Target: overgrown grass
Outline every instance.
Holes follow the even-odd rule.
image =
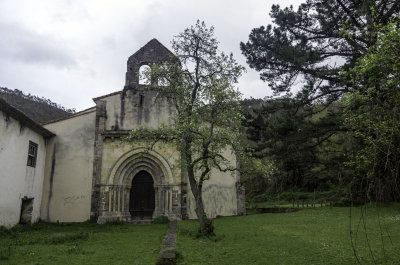
[[[294,213],[262,214],[239,217],[222,217],[214,220],[215,229],[217,236],[208,238],[198,236],[198,221],[183,221],[179,223],[177,238],[178,264],[227,264],[231,265],[242,264],[308,264],[357,264],[351,244],[349,216],[350,208],[341,207],[304,208]],[[68,225],[39,223],[32,226],[17,226],[10,230],[0,230],[0,264],[147,264],[155,264],[167,228],[167,224],[135,225],[115,223],[103,225],[87,223]],[[377,208],[369,206],[364,213],[360,207],[352,208],[351,222],[353,242],[356,252],[361,264],[400,264],[400,204]],[[359,218],[364,214],[366,222]]]
[[[220,240],[210,240],[206,238],[195,238],[198,225],[197,221],[180,221],[177,238],[177,250],[182,256],[178,264],[261,264],[308,264],[357,264],[350,238],[350,208],[340,207],[321,207],[323,208],[303,209],[295,213],[263,214],[238,217],[229,217],[214,219],[216,233]],[[365,213],[365,231],[363,219],[360,219],[363,207],[352,208],[351,224],[353,241],[358,258],[362,264],[400,264],[400,204],[377,208],[367,206]]]
[[[91,223],[72,224],[68,225],[39,223],[31,226],[17,226],[10,230],[0,229],[0,264],[103,264],[155,264],[157,260],[162,240],[166,232],[167,225],[163,224],[144,225],[122,224],[113,224],[99,225]]]

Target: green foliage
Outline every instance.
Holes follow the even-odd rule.
[[[158,217],[153,220],[153,224],[168,224],[170,222],[168,218],[169,217],[163,216],[159,216],[161,217]]]
[[[355,136],[362,144],[362,148],[348,165],[355,168],[357,175],[353,180],[351,189],[355,197],[360,192],[367,195],[369,199],[378,200],[400,200],[400,186],[399,182],[400,160],[400,71],[400,30],[398,24],[391,23],[381,29],[376,45],[370,48],[366,56],[359,60],[356,66],[348,72],[342,74],[350,76],[359,88],[346,96],[346,125],[353,130]]]
[[[287,203],[292,203],[292,201],[298,202],[307,201],[311,202],[312,200],[318,201],[322,201],[330,203],[331,202],[336,202],[340,201],[345,194],[339,186],[338,188],[325,191],[307,192],[298,191],[294,192],[290,191],[285,191],[278,193],[266,192],[253,197],[252,198],[251,202],[255,203],[266,202],[271,202],[272,206],[278,202]]]
[[[250,155],[245,159],[240,160],[241,169],[240,167],[241,175],[241,182],[245,185],[246,191],[246,195],[249,199],[257,195],[265,192],[269,187],[274,186],[274,180],[277,179],[273,177],[277,174],[277,169],[274,162],[266,158],[260,158],[252,157]]]
[[[257,165],[256,160],[263,165],[265,174],[262,174],[262,170],[249,170],[246,164],[241,178],[245,180],[247,194],[249,199],[264,200],[270,199],[285,191],[290,193],[303,192],[318,192],[331,191],[338,192],[336,187],[343,187],[346,183],[346,176],[351,174],[349,169],[342,167],[342,163],[353,154],[356,145],[342,124],[341,112],[343,107],[341,103],[336,103],[326,107],[322,104],[306,106],[299,106],[293,99],[275,99],[258,102],[256,107],[249,108],[243,107],[248,111],[244,114],[248,119],[246,126],[247,141],[253,149],[252,163]],[[244,104],[253,105],[253,102],[244,102]]]
[[[398,58],[398,44],[394,41],[383,48],[382,34],[386,31],[385,27],[400,16],[400,2],[392,0],[351,1],[347,0],[331,1],[308,0],[295,11],[292,7],[284,9],[274,4],[270,14],[275,24],[253,29],[246,44],[241,42],[241,48],[250,66],[260,72],[261,79],[267,82],[276,95],[286,95],[281,98],[267,101],[254,116],[247,132],[248,138],[255,142],[256,156],[274,161],[279,174],[274,175],[276,186],[273,190],[267,190],[267,195],[284,191],[327,191],[341,187],[338,198],[343,201],[350,200],[360,200],[364,193],[385,195],[383,199],[398,198],[391,186],[398,190],[398,184],[394,185],[397,180],[398,168],[397,131],[393,129],[397,123],[396,110],[391,107],[397,104],[396,97],[386,97],[390,93],[381,87],[391,87],[393,92],[399,91],[396,87],[398,68],[392,66]],[[398,31],[392,35],[393,41],[398,35]],[[381,47],[375,57],[371,55]],[[341,112],[346,105],[346,113]],[[370,122],[374,119],[383,122]],[[293,96],[293,90],[299,91]],[[387,48],[391,51],[385,54]]]
[[[253,29],[249,36],[247,43],[241,43],[241,49],[251,67],[260,72],[261,79],[266,81],[276,94],[283,92],[291,93],[293,88],[300,85],[300,90],[296,98],[304,103],[321,100],[332,102],[340,98],[345,92],[350,91],[353,87],[351,80],[339,73],[353,67],[356,60],[368,52],[369,47],[374,45],[379,29],[375,25],[386,25],[391,19],[400,16],[400,3],[396,0],[380,0],[360,1],[342,0],[338,1],[316,0],[309,0],[299,6],[298,11],[294,10],[292,6],[288,8],[282,8],[278,5],[273,5],[270,14],[274,24]]]

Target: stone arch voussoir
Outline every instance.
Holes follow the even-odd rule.
[[[173,176],[172,172],[171,167],[166,159],[162,155],[155,151],[144,148],[136,148],[122,155],[115,163],[109,172],[107,179],[107,185],[130,185],[134,176],[140,171],[142,170],[146,171],[152,175],[154,181],[154,185],[173,184],[174,182]]]

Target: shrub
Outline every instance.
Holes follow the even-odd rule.
[[[168,224],[170,222],[168,218],[169,217],[163,216],[161,216],[156,218],[153,221],[154,224]]]

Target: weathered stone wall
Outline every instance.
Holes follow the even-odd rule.
[[[132,179],[139,169],[146,171],[151,175],[154,181],[156,207],[152,218],[167,214],[172,219],[181,218],[181,176],[180,169],[176,167],[179,155],[174,146],[162,143],[155,145],[152,151],[146,151],[150,145],[146,143],[128,143],[121,140],[131,130],[142,128],[156,129],[162,124],[171,124],[174,110],[166,99],[159,96],[159,92],[150,85],[140,85],[138,73],[142,65],[152,65],[169,59],[173,55],[157,41],[153,39],[129,58],[127,63],[126,82],[123,91],[93,99],[97,105],[95,165],[92,200],[92,216],[102,222],[118,219],[126,220],[130,219],[129,207],[130,191]],[[152,80],[153,84],[157,80]]]
[[[96,145],[97,150],[95,158],[98,172],[95,174],[96,184],[93,189],[96,192],[92,195],[98,206],[92,207],[94,215],[101,215],[104,219],[111,220],[116,218],[123,219],[129,219],[129,215],[124,205],[129,198],[124,196],[129,193],[130,183],[126,183],[126,187],[116,183],[110,186],[109,180],[114,168],[125,155],[136,148],[146,147],[146,144],[129,144],[119,140],[131,130],[142,128],[156,129],[162,124],[172,124],[175,110],[171,102],[161,96],[159,92],[151,84],[155,84],[158,80],[152,80],[150,85],[139,84],[139,78],[138,73],[141,66],[148,65],[174,59],[172,53],[156,40],[152,40],[134,54],[128,58],[125,87],[122,91],[94,99],[97,105],[98,111]],[[172,171],[172,179],[157,180],[156,173],[150,173],[155,180],[155,186],[159,193],[156,192],[156,208],[154,216],[167,215],[172,218],[196,218],[194,211],[195,206],[188,182],[179,170],[175,168],[180,155],[172,145],[165,144],[162,149],[156,145],[154,150],[167,162]],[[203,195],[206,211],[209,217],[214,217],[218,215],[237,215],[241,200],[236,188],[240,179],[238,173],[222,172],[214,169],[211,174],[211,179],[204,184]],[[157,158],[149,158],[149,171],[157,171],[157,162],[151,163]],[[225,155],[231,161],[233,166],[236,162],[235,155],[226,150]],[[112,176],[112,178],[119,178],[119,176]],[[173,211],[165,211],[166,208]]]
[[[128,58],[127,65],[126,80],[125,85],[125,89],[127,88],[136,87],[139,83],[139,78],[138,74],[139,70],[142,65],[147,65],[151,66],[152,64],[157,63],[164,62],[170,60],[176,60],[175,56],[164,46],[156,39],[153,39],[144,46]],[[157,80],[151,80],[154,84]]]
[[[154,181],[155,195],[155,210],[152,217],[167,216],[171,219],[181,219],[180,185],[181,186],[180,170],[177,166],[178,153],[172,144],[158,143],[150,151],[148,143],[128,143],[116,137],[104,134],[103,145],[102,167],[100,185],[100,209],[99,213],[100,217],[99,222],[103,222],[117,219],[129,221],[131,218],[129,211],[130,192],[132,181],[135,175],[142,170],[147,171],[152,177]]]
[[[100,99],[95,101],[98,105],[101,102],[105,103],[106,115],[104,131],[125,131],[140,128],[149,128],[153,129],[157,128],[162,124],[169,124],[172,122],[172,118],[175,112],[170,103],[165,98],[159,97],[159,92],[149,86],[139,85],[134,90],[133,88]]]
[[[95,128],[95,109],[94,108],[78,113],[71,117],[45,125],[45,128],[49,129],[57,134],[56,138],[48,144],[47,149],[48,156],[46,163],[43,198],[41,213],[42,219],[52,222],[79,222],[88,220],[90,217],[90,209],[93,171],[94,144]]]
[[[5,226],[9,227],[18,223],[20,218],[22,198],[33,198],[33,206],[31,222],[36,222],[40,216],[40,208],[42,196],[43,179],[46,150],[46,142],[42,135],[34,131],[19,121],[11,117],[0,110],[0,226]],[[27,166],[29,140],[38,144],[36,166],[34,167]]]
[[[122,163],[132,158],[127,154],[141,150],[139,153],[145,154],[150,146],[149,143],[129,143],[121,140],[132,130],[142,128],[156,129],[162,124],[171,124],[174,110],[168,101],[158,96],[158,92],[149,86],[137,85],[136,88],[131,87],[121,92],[95,99],[97,107],[96,130],[96,141],[94,183],[92,198],[92,216],[100,222],[104,222],[117,219],[129,221],[131,217],[129,211],[129,194],[134,171],[133,169],[124,176],[116,175],[115,170]],[[159,143],[151,149],[154,154],[143,158],[138,157],[136,161],[123,166],[141,168],[152,175],[155,188],[155,201],[156,207],[153,218],[163,215],[167,216],[171,219],[180,219],[182,215],[182,198],[181,189],[182,185],[180,168],[177,167],[179,154],[173,144]],[[122,184],[118,182],[121,177],[129,180]],[[157,172],[161,172],[161,176],[157,176]]]

